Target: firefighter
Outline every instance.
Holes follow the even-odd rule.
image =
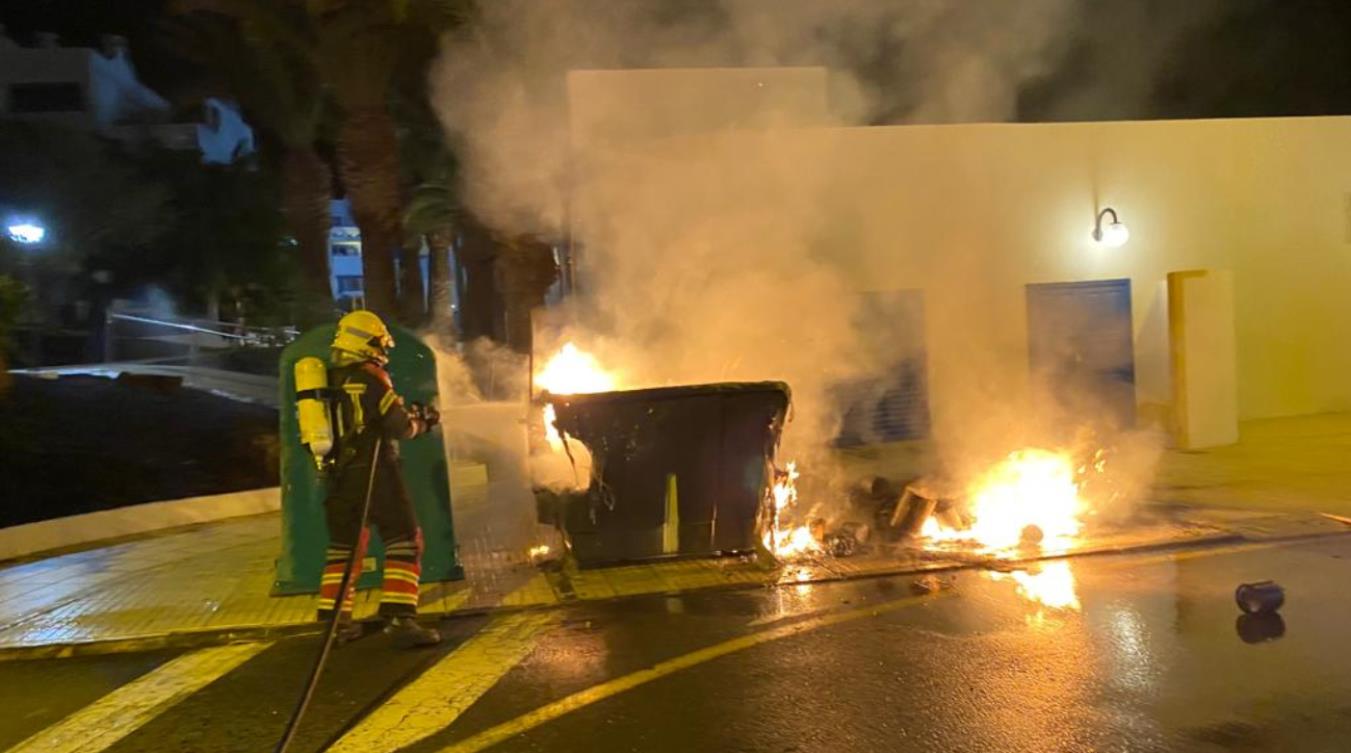
[[[336,404],[333,412],[336,456],[325,507],[330,542],[323,571],[319,604],[319,620],[329,619],[336,604],[344,568],[357,548],[351,583],[340,610],[338,640],[345,641],[361,636],[361,626],[351,620],[353,598],[370,531],[358,528],[374,462],[375,466],[368,521],[377,527],[385,543],[385,560],[379,616],[384,620],[384,632],[401,648],[439,644],[440,633],[416,623],[423,538],[398,463],[398,442],[425,434],[440,421],[434,408],[406,404],[394,390],[386,365],[394,341],[382,319],[370,311],[358,310],[341,317],[331,348],[328,383]]]

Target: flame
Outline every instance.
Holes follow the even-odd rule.
[[[1013,549],[1023,542],[1025,532],[1040,531],[1040,537],[1035,543],[1048,550],[1062,549],[1072,543],[1082,528],[1081,518],[1088,512],[1088,506],[1080,495],[1073,461],[1069,453],[1059,453],[1037,448],[1017,450],[984,473],[968,488],[968,511],[973,521],[969,529],[957,530],[945,528],[935,519],[926,520],[921,534],[935,541],[974,541],[991,550]]]
[[[574,343],[568,342],[553,356],[549,359],[535,377],[535,384],[542,390],[556,394],[580,394],[611,391],[616,388],[616,381],[613,375],[603,369],[594,357],[578,348]]]
[[[764,534],[762,540],[766,548],[780,558],[789,558],[822,549],[820,543],[807,525],[793,527],[785,525],[783,521],[795,507],[798,500],[796,482],[800,475],[795,461],[789,461],[771,489],[771,494],[774,507],[772,524]]]
[[[542,415],[542,419],[545,430],[546,439],[553,450],[557,452],[562,452],[564,448],[564,441],[555,423],[557,418],[556,410],[552,403],[544,404]]]
[[[798,493],[796,487],[796,480],[800,477],[795,461],[789,461],[786,465],[786,471],[775,484],[772,490],[776,514],[796,504]]]
[[[616,379],[612,374],[604,370],[593,356],[581,350],[573,342],[568,342],[550,358],[535,376],[535,383],[541,390],[554,394],[580,394],[609,391],[616,388]],[[557,413],[552,403],[546,403],[543,408],[542,415],[546,439],[554,452],[563,452],[564,440],[556,426]]]

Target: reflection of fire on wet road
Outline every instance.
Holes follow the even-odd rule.
[[[1017,593],[1037,606],[1037,610],[1028,616],[1029,624],[1045,625],[1048,609],[1051,613],[1079,611],[1081,607],[1076,588],[1076,583],[1071,565],[1068,561],[1060,560],[1043,563],[1030,570],[1018,570],[1007,573],[991,572],[990,577],[995,581],[1010,580],[1016,584]]]

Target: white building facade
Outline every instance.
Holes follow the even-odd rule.
[[[24,46],[0,34],[0,117],[51,122],[128,142],[148,141],[170,149],[198,150],[206,164],[228,164],[255,152],[254,134],[234,104],[215,98],[205,99],[199,119],[194,122],[174,122],[171,104],[140,81],[130,59],[125,39],[112,35],[104,36],[100,49],[62,46],[55,34],[38,33],[35,46]]]

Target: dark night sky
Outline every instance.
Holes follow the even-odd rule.
[[[1219,0],[1221,12],[1168,41],[1168,49],[1149,51],[1164,60],[1149,86],[1149,95],[1114,109],[1102,95],[1114,66],[1131,65],[1131,46],[1158,43],[1147,35],[1137,40],[1112,39],[1113,19],[1127,6],[1137,14],[1162,0],[1098,0],[1084,5],[1090,22],[1066,43],[1062,60],[1052,73],[1022,89],[1019,96],[1019,117],[1023,120],[1131,118],[1163,118],[1351,114],[1351,0]],[[169,0],[3,0],[0,4],[0,20],[12,35],[24,41],[36,30],[58,31],[66,43],[95,45],[101,31],[129,36],[136,64],[147,82],[170,97],[190,97],[199,85],[195,72],[167,56],[158,40],[157,19]]]

